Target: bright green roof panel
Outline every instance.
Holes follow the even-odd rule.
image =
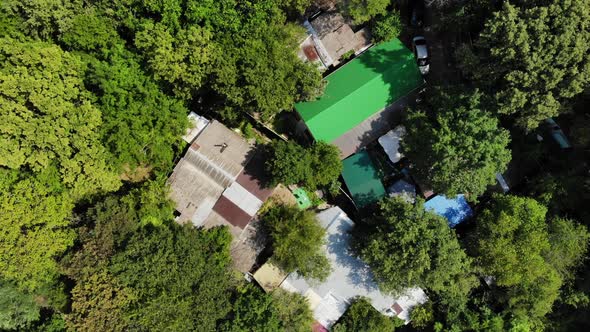
[[[366,151],[362,151],[349,157],[343,161],[343,169],[342,176],[351,194],[354,201],[358,207],[362,207],[378,200],[386,194],[385,189],[379,178],[376,170],[367,152]]]
[[[358,57],[326,77],[328,83],[323,96],[314,101],[298,103],[294,106],[302,117],[316,140],[331,142],[369,117],[406,95],[424,83],[412,52],[405,47],[397,38],[388,42],[380,44],[369,49]]]

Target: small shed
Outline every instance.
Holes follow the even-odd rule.
[[[450,199],[442,195],[436,195],[424,204],[425,209],[430,210],[435,213],[446,218],[450,227],[454,227],[472,216],[473,212],[464,195],[460,194],[454,198]]]
[[[350,192],[355,203],[359,208],[375,202],[385,196],[385,189],[371,160],[369,155],[366,151],[362,151],[351,156],[343,161],[343,169],[342,176],[346,185]]]

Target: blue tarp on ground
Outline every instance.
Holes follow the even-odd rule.
[[[427,201],[424,205],[425,209],[430,210],[437,214],[446,218],[450,227],[454,227],[465,220],[472,216],[473,212],[463,194],[459,194],[453,200],[441,195],[436,196]]]

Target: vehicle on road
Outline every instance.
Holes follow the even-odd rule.
[[[428,75],[430,68],[430,61],[428,49],[427,45],[426,40],[423,36],[415,36],[412,41],[412,45],[413,51],[415,55],[419,69],[422,75]]]

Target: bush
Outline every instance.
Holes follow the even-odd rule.
[[[399,11],[394,11],[386,14],[377,16],[373,21],[371,26],[372,38],[374,43],[379,43],[390,40],[399,36],[401,32],[402,28],[402,23]]]

